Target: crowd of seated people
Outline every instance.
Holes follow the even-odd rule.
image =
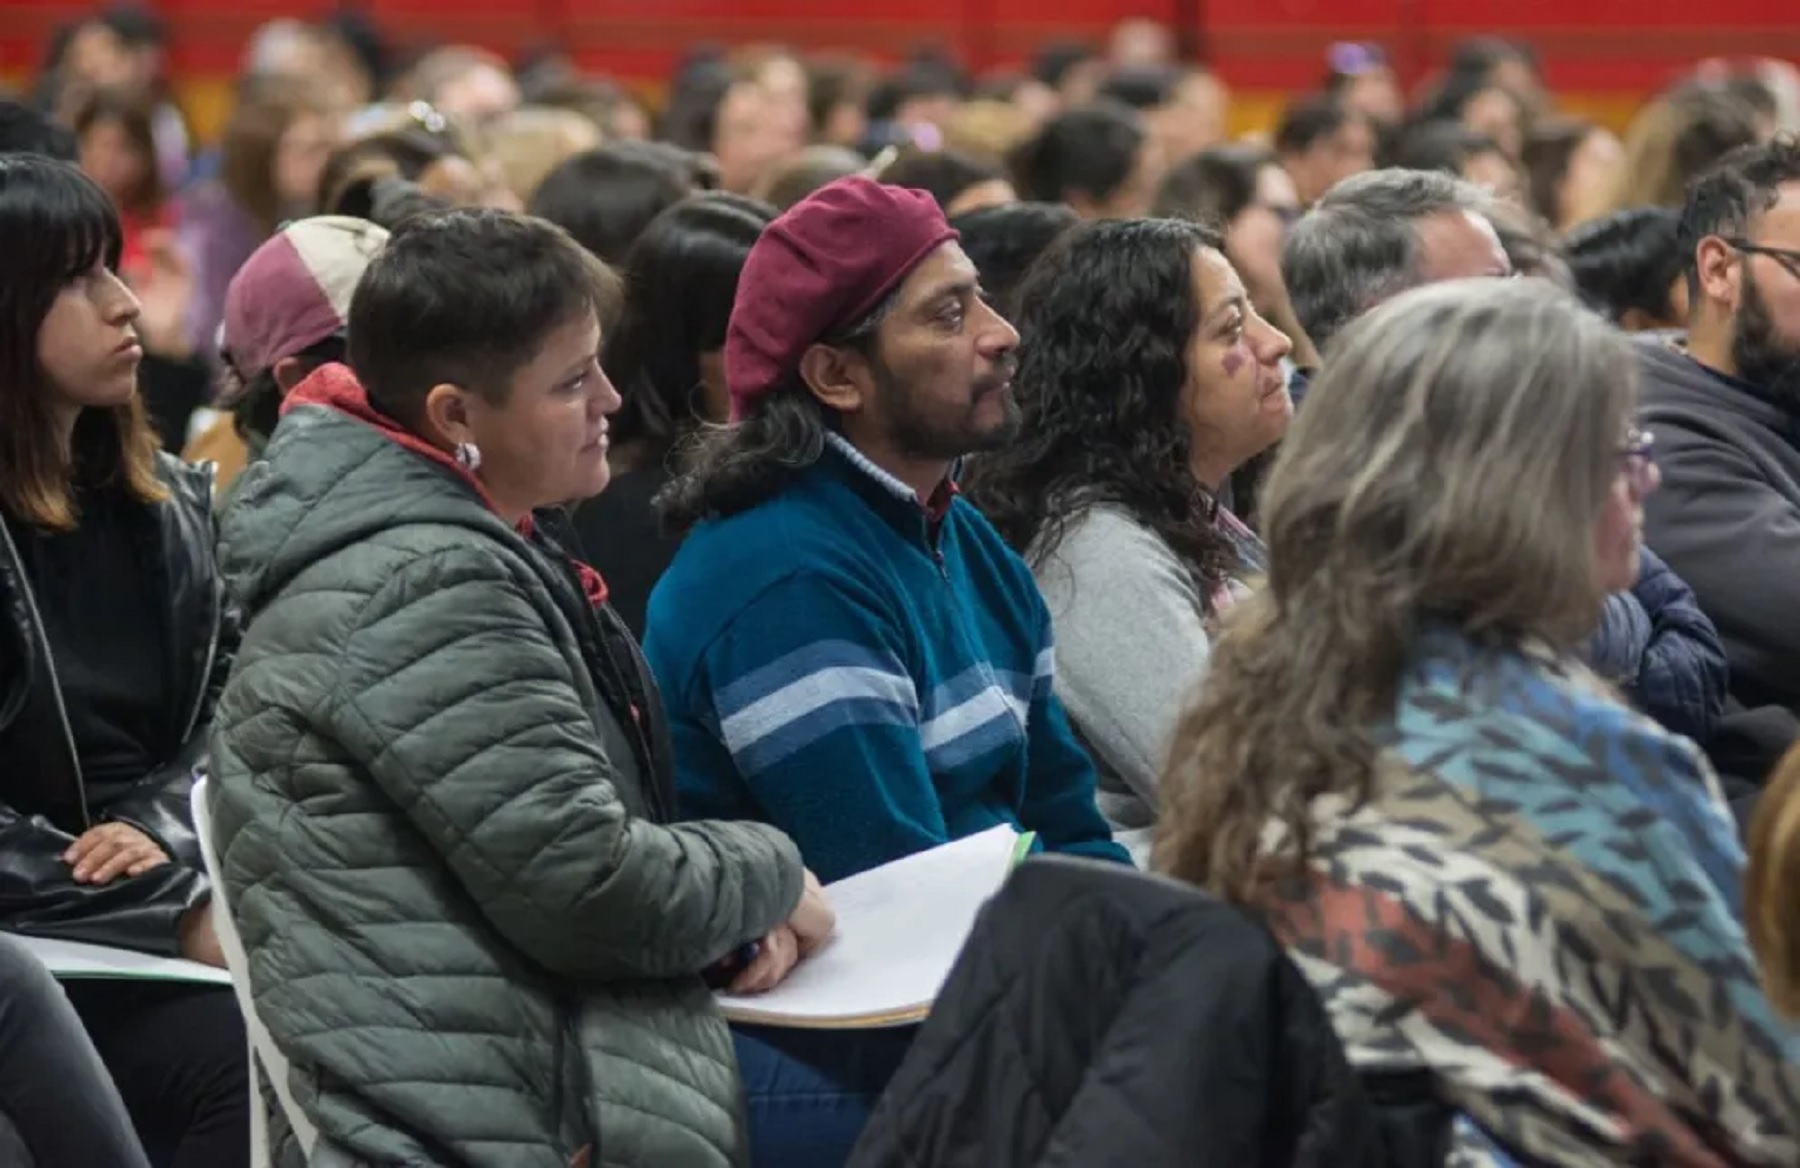
[[[878,79],[856,63],[764,49],[694,59],[658,110],[552,56],[520,68],[466,45],[437,49],[395,72],[355,18],[264,25],[217,147],[196,152],[165,92],[154,26],[121,9],[69,30],[30,104],[0,103],[0,621],[0,1128],[0,1160],[33,1168],[316,1164],[817,1166],[1208,1162],[1313,1165],[1800,1163],[1799,931],[1788,873],[1800,870],[1800,429],[1800,150],[1786,74],[1705,69],[1656,98],[1625,136],[1559,117],[1526,49],[1472,41],[1410,108],[1376,46],[1336,46],[1323,89],[1297,98],[1267,142],[1225,140],[1229,93],[1137,22],[1104,51],[1065,48],[979,86],[931,55]],[[986,918],[924,1024],[822,1031],[724,1021],[714,995],[771,991],[833,938],[831,883],[997,827],[1030,837],[1009,926]],[[50,976],[45,943],[78,942],[223,968],[235,982]],[[1180,1044],[1231,1025],[1258,1030],[1228,1105]],[[1072,1088],[1088,1078],[1122,1084],[1116,1112]],[[1078,1134],[1131,1127],[1108,1151]]]

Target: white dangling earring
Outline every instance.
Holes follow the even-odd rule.
[[[464,469],[472,473],[479,469],[481,462],[481,454],[478,447],[474,444],[469,442],[461,442],[456,445],[454,455],[456,462]]]

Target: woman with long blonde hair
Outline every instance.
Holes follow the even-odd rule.
[[[1445,283],[1398,296],[1345,331],[1288,437],[1264,496],[1267,588],[1231,611],[1200,698],[1178,729],[1163,792],[1157,866],[1262,914],[1321,993],[1352,1059],[1364,1072],[1424,1070],[1459,1114],[1459,1151],[1484,1164],[1497,1152],[1526,1163],[1703,1165],[1800,1163],[1800,1068],[1785,1055],[1789,1037],[1759,987],[1740,916],[1743,859],[1713,777],[1695,747],[1626,709],[1575,657],[1610,592],[1629,585],[1636,570],[1643,498],[1658,485],[1650,437],[1632,428],[1636,388],[1624,340],[1568,297],[1539,281]]]

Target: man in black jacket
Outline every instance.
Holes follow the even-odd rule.
[[[1722,635],[1730,663],[1733,696],[1747,706],[1781,706],[1800,711],[1800,339],[1800,142],[1785,138],[1736,152],[1692,186],[1682,218],[1679,244],[1685,256],[1691,307],[1686,341],[1647,336],[1641,343],[1645,427],[1653,433],[1664,485],[1646,506],[1647,542],[1690,584]]]

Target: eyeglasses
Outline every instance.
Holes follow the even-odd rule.
[[[1634,428],[1628,432],[1625,443],[1616,452],[1623,472],[1633,493],[1640,497],[1647,495],[1654,489],[1654,436],[1649,432]]]
[[[1722,240],[1735,250],[1748,255],[1764,255],[1774,260],[1796,279],[1800,281],[1800,250],[1762,245],[1744,239],[1727,237]]]

